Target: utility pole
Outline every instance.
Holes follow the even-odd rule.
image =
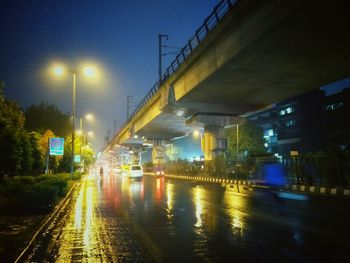
[[[110,134],[111,130],[109,129],[107,129],[107,133],[105,138],[106,144],[107,146],[109,142]]]
[[[127,120],[129,120],[130,113],[130,109],[132,105],[131,106],[133,96],[127,96]]]
[[[158,70],[159,74],[159,83],[163,82],[162,81],[162,57],[163,55],[162,51],[162,47],[165,47],[162,45],[162,41],[164,37],[167,41],[168,39],[168,35],[164,34],[158,34],[159,48],[159,72]]]
[[[116,133],[117,123],[118,120],[114,120],[114,135]]]
[[[236,166],[239,166],[239,124],[237,124],[236,127]]]

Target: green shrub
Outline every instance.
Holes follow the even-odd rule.
[[[2,201],[10,201],[14,203],[16,207],[24,206],[29,207],[34,207],[51,206],[56,204],[58,198],[66,196],[68,190],[74,182],[73,180],[77,180],[81,177],[80,173],[76,173],[71,177],[69,173],[63,173],[61,174],[52,175],[26,176],[17,176],[9,178],[2,178],[0,184],[0,196]]]
[[[41,181],[42,184],[54,187],[57,190],[58,196],[63,197],[67,192],[67,182],[68,180],[64,178],[55,176],[48,176],[48,177]]]
[[[47,184],[44,182],[40,182],[30,187],[32,188],[28,188],[24,196],[22,196],[26,198],[22,202],[30,206],[54,205],[57,202],[58,198],[58,192],[59,192],[58,188],[54,185]]]

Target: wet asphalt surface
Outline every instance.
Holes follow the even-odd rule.
[[[348,262],[350,223],[350,199],[323,197],[313,197],[306,200],[295,200],[277,197],[266,190],[250,189],[226,189],[217,184],[209,184],[155,177],[146,175],[140,180],[131,180],[119,174],[114,175],[105,175],[103,181],[94,175],[89,175],[83,180],[69,204],[58,220],[52,223],[28,261],[33,262],[198,262]]]

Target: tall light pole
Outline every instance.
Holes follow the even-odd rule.
[[[237,124],[236,127],[236,146],[237,144],[236,153],[236,166],[240,165],[239,164],[239,124]]]
[[[82,157],[82,148],[84,148],[86,143],[84,142],[87,140],[85,140],[87,133],[84,132],[83,127],[83,120],[85,116],[85,119],[89,121],[93,121],[93,115],[89,113],[87,115],[86,113],[84,117],[82,114],[79,118],[80,124],[80,128],[79,133],[80,131],[80,135],[82,138],[80,147],[80,151],[81,163],[82,171],[84,171],[84,167],[85,163],[84,159]]]
[[[67,72],[72,74],[73,81],[72,86],[72,131],[71,138],[72,136],[71,155],[71,170],[70,172],[72,177],[74,173],[74,155],[75,149],[74,145],[75,139],[75,125],[76,105],[76,80],[78,71],[76,70],[67,70]],[[82,71],[86,77],[91,77],[95,76],[96,72],[95,68],[91,66],[86,66]],[[54,65],[53,71],[56,76],[63,76],[65,72],[66,71],[64,67],[60,65],[56,65],[55,67]]]
[[[75,133],[75,123],[76,105],[76,71],[73,71],[72,76],[73,74],[73,81],[72,100],[72,139],[71,164],[71,177],[73,176],[74,172],[74,151]]]
[[[132,106],[132,102],[133,96],[128,95],[127,98],[127,120],[129,120],[130,114],[130,110]]]
[[[163,82],[162,81],[162,55],[163,57],[162,49],[163,45],[162,44],[163,37],[164,38],[167,40],[168,40],[168,35],[164,34],[158,34],[159,53],[159,72],[158,70],[159,76],[159,83]]]

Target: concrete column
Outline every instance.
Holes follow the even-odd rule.
[[[206,126],[204,130],[204,134],[203,134],[201,143],[202,149],[203,152],[206,160],[211,160],[215,157],[223,155],[224,152],[227,148],[227,139],[225,138],[224,131],[224,127],[216,126]]]
[[[226,127],[234,124],[239,123],[239,118],[235,116],[226,116],[218,114],[217,115],[209,114],[203,114],[199,113],[190,118],[187,122],[188,125],[196,126],[200,126],[204,127],[204,134],[202,135],[202,139],[201,144],[205,159],[205,163],[204,168],[206,173],[212,175],[222,176],[226,175],[225,168],[225,152],[227,148],[227,139],[225,138],[224,129]]]
[[[202,137],[202,150],[204,154],[205,160],[205,172],[212,175],[223,176],[225,173],[225,164],[224,153],[227,147],[227,140],[224,136],[224,127],[216,126],[205,126],[204,133]]]
[[[161,166],[165,161],[166,155],[166,146],[170,144],[169,140],[157,139],[153,139],[152,158],[152,160],[153,164]]]
[[[137,165],[141,163],[141,149],[134,149],[132,154],[130,154],[130,158],[132,163],[133,164]]]
[[[157,145],[159,146],[154,146],[152,150],[152,161],[154,165],[162,165],[164,162],[166,157],[165,150],[165,146],[163,146]]]

